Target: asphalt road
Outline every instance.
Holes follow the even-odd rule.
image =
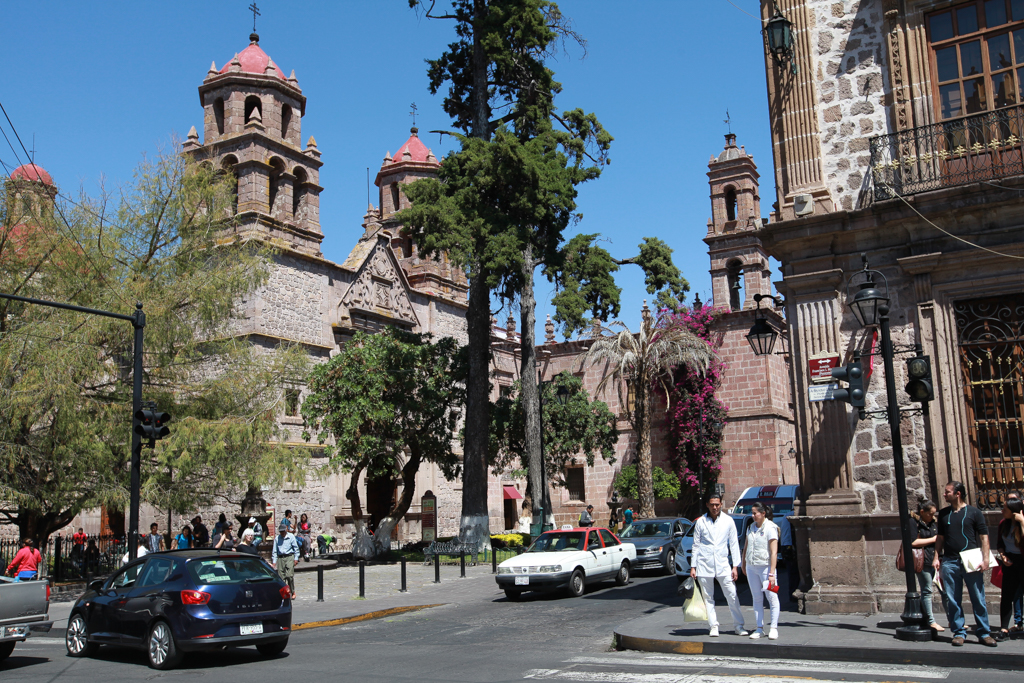
[[[66,658],[62,639],[38,637],[19,645],[8,660],[0,665],[0,680],[22,683],[84,683],[165,679],[207,679],[223,683],[284,680],[379,681],[612,681],[630,683],[770,681],[977,681],[978,671],[919,667],[742,659],[747,639],[723,634],[723,639],[736,640],[736,657],[723,658],[665,655],[611,651],[611,632],[616,625],[648,611],[678,608],[675,577],[640,575],[624,588],[606,582],[577,599],[554,596],[528,596],[521,602],[508,602],[489,581],[468,581],[463,592],[443,606],[382,619],[299,631],[293,634],[285,654],[268,660],[249,648],[188,656],[177,671],[159,672],[147,668],[144,653],[103,647],[94,659]],[[986,683],[1019,680],[1018,673],[985,671]]]

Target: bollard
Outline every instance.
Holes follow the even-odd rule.
[[[406,557],[402,555],[401,560],[401,587],[400,592],[407,592],[407,584],[406,561]]]
[[[323,565],[318,565],[317,570],[318,574],[317,579],[317,602],[324,602],[324,569]]]
[[[434,566],[435,572],[435,576],[434,583],[440,583],[440,564],[439,555],[435,555]]]
[[[497,574],[497,556],[496,549],[492,547],[491,551],[492,567],[492,574]]]
[[[365,598],[365,561],[361,560],[359,562],[359,598]]]
[[[460,578],[466,578],[465,569],[465,553],[463,550],[460,554]]]

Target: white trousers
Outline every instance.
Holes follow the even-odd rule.
[[[715,607],[714,596],[714,586],[716,579],[722,589],[727,601],[733,620],[735,629],[742,629],[744,625],[744,620],[738,599],[735,585],[730,574],[725,574],[715,577],[697,577],[704,595],[708,616],[708,623],[710,628],[718,628],[718,620]]]
[[[780,608],[780,601],[777,593],[763,590],[762,587],[765,581],[769,580],[770,566],[747,565],[747,580],[750,588],[756,620],[757,629],[763,629],[764,604],[762,595],[767,597],[770,609],[770,628],[777,628]]]

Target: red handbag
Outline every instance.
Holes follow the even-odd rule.
[[[1003,571],[1001,566],[997,563],[994,567],[992,571],[991,581],[993,585],[999,588],[1002,588],[1003,580]]]

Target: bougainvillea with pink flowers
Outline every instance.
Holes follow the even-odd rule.
[[[725,364],[718,359],[704,374],[682,366],[676,370],[668,415],[669,457],[672,468],[682,484],[678,501],[681,511],[700,511],[700,502],[708,491],[713,491],[721,470],[721,441],[728,408],[715,396],[722,383]],[[722,311],[698,303],[694,308],[681,308],[674,312],[663,312],[659,319],[659,327],[683,326],[709,343],[717,351],[722,345],[722,336],[713,332],[713,323]],[[703,492],[700,487],[703,479]]]

